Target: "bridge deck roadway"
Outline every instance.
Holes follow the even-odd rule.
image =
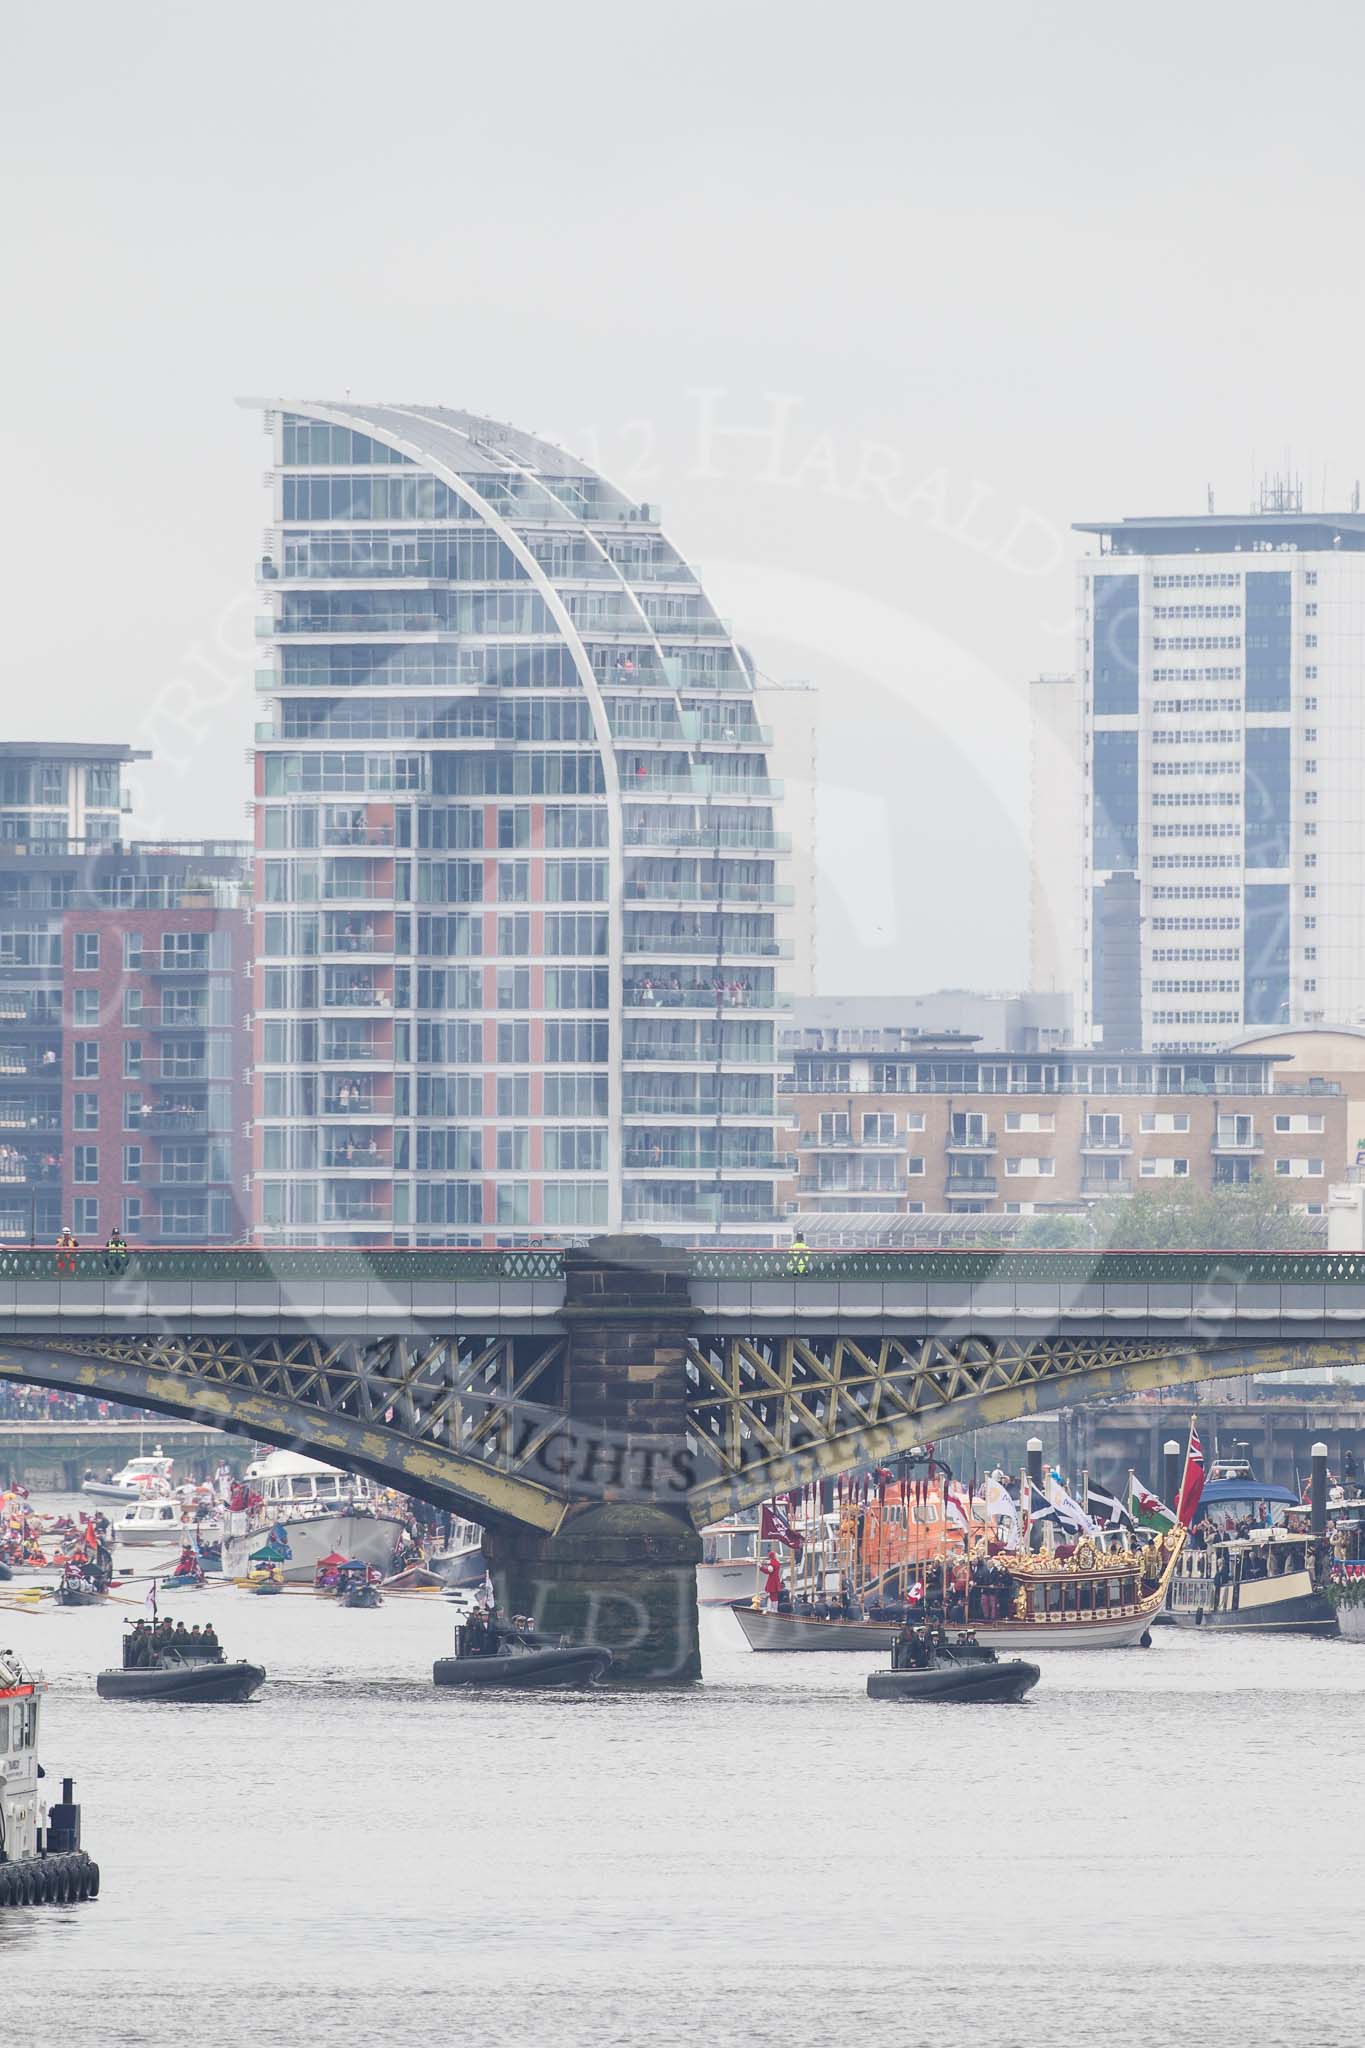
[[[1169,1342],[1180,1349],[1214,1343],[1365,1342],[1365,1282],[1272,1283],[1215,1278],[1181,1284],[1102,1282],[849,1280],[817,1276],[798,1279],[691,1281],[692,1332],[696,1337],[835,1335],[855,1337],[992,1336],[1027,1341],[1060,1337]],[[0,1281],[0,1337],[19,1339],[126,1336],[317,1336],[338,1339],[453,1334],[463,1330],[505,1335],[563,1333],[564,1283],[552,1280],[393,1281],[388,1279],[146,1280],[131,1278]]]
[[[556,1329],[564,1294],[563,1280],[486,1279],[397,1281],[386,1278],[257,1278],[236,1280],[228,1276],[200,1279],[143,1278],[132,1273],[121,1279],[0,1279],[0,1336],[15,1338],[160,1335],[382,1337],[453,1333],[463,1329],[510,1335]]]
[[[619,1255],[646,1278],[654,1264],[685,1262],[692,1335],[992,1336],[1023,1341],[1054,1338],[1159,1341],[1184,1349],[1207,1343],[1365,1342],[1365,1256],[1310,1253],[812,1253],[804,1270],[792,1272],[789,1254],[700,1250],[674,1254],[636,1240],[598,1240],[589,1248],[607,1272]],[[80,1253],[76,1274],[56,1273],[51,1253],[0,1250],[0,1339],[157,1335],[367,1338],[473,1333],[557,1335],[567,1329],[565,1256],[555,1252],[341,1251],[226,1249],[137,1251],[123,1275],[109,1274],[98,1254]],[[627,1303],[618,1313],[636,1322],[638,1310]],[[603,1294],[606,1321],[618,1314]],[[591,1312],[591,1296],[574,1313]]]

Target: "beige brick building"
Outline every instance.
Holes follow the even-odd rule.
[[[782,1192],[789,1216],[805,1212],[1034,1213],[1070,1209],[1172,1180],[1208,1188],[1265,1175],[1312,1214],[1325,1213],[1328,1187],[1355,1154],[1341,1074],[1304,1071],[1265,1041],[1253,1050],[1204,1055],[1130,1055],[1106,1060],[1090,1052],[996,1053],[949,1041],[912,1042],[908,1034],[891,1030],[854,1050],[795,1043],[788,1099],[794,1112],[797,1175]]]

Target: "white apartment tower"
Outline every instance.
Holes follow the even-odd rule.
[[[1055,692],[1046,744],[1057,756],[1059,734],[1070,734],[1078,771],[1076,872],[1081,876],[1077,1014],[1083,1041],[1108,1051],[1213,1050],[1256,1026],[1362,1022],[1365,1009],[1365,515],[1302,512],[1297,495],[1280,490],[1252,515],[1128,519],[1080,525],[1097,547],[1081,564],[1076,710]]]
[[[263,688],[274,708],[256,743],[256,1223],[272,1243],[527,1244],[625,1227],[690,1240],[771,1241],[774,1213],[779,939],[774,916],[787,895],[751,665],[660,528],[656,507],[633,501],[566,451],[507,426],[444,408],[344,403],[269,406],[271,515],[261,564]]]

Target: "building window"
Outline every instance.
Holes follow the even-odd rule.
[[[73,1180],[78,1185],[86,1185],[97,1184],[99,1179],[99,1160],[98,1147],[93,1145],[76,1145],[73,1151]]]
[[[496,1162],[499,1171],[525,1171],[529,1164],[529,1131],[525,1129],[499,1130],[496,1135]]]
[[[98,1079],[100,1071],[100,1047],[98,1041],[74,1041],[73,1046],[73,1074],[76,1079]]]
[[[893,1113],[870,1112],[864,1114],[862,1120],[862,1144],[890,1145],[895,1140],[895,1117]]]
[[[909,1156],[906,1162],[906,1172],[908,1177],[919,1177],[925,1174],[925,1158],[921,1156]]]
[[[496,1198],[495,1219],[498,1225],[524,1225],[529,1223],[529,1181],[495,1182]]]
[[[81,1091],[74,1094],[72,1109],[72,1126],[75,1131],[94,1131],[99,1129],[99,1099],[97,1093]]]
[[[925,1128],[925,1114],[921,1112],[908,1112],[906,1118],[906,1129],[907,1133],[923,1132]]]
[[[123,935],[123,966],[125,972],[137,973],[142,971],[143,946],[141,932],[126,931]]]
[[[122,1019],[124,1027],[137,1028],[141,1026],[143,1009],[143,991],[137,987],[125,987],[123,994]]]
[[[529,1064],[530,1056],[529,1021],[515,1022],[499,1022],[497,1026],[496,1056],[499,1064]]]
[[[96,932],[77,932],[74,936],[73,966],[76,972],[97,972],[100,964],[100,935]]]
[[[123,1053],[123,1075],[125,1079],[140,1079],[142,1072],[142,1049],[140,1040],[129,1039],[124,1042]]]
[[[137,1184],[141,1182],[142,1162],[142,1147],[138,1145],[124,1145],[123,1150],[123,1181],[127,1184]]]
[[[528,902],[530,897],[529,878],[529,863],[522,861],[502,862],[498,868],[498,901],[503,902]]]
[[[72,1028],[83,1029],[98,1028],[100,1020],[100,992],[96,989],[75,989],[72,994]]]
[[[512,849],[528,847],[531,843],[530,832],[531,813],[529,806],[499,808],[497,815],[497,844],[500,849]]]
[[[530,1116],[530,1080],[528,1075],[498,1076],[496,1094],[496,1113],[499,1118]]]
[[[142,1099],[138,1091],[123,1093],[123,1118],[122,1127],[124,1131],[140,1130],[143,1126]]]
[[[84,1196],[75,1198],[72,1204],[74,1229],[78,1237],[91,1238],[98,1233],[98,1200],[94,1197]]]
[[[140,1196],[124,1196],[122,1204],[122,1226],[125,1236],[131,1240],[141,1235],[143,1224],[143,1215],[142,1200]]]

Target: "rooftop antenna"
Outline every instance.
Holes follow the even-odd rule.
[[[1210,482],[1206,487],[1207,507],[1207,511],[1209,515],[1213,514],[1215,509],[1214,500],[1214,488]]]
[[[1353,513],[1358,513],[1360,509],[1361,486],[1358,478],[1353,485],[1351,500],[1351,509]]]

